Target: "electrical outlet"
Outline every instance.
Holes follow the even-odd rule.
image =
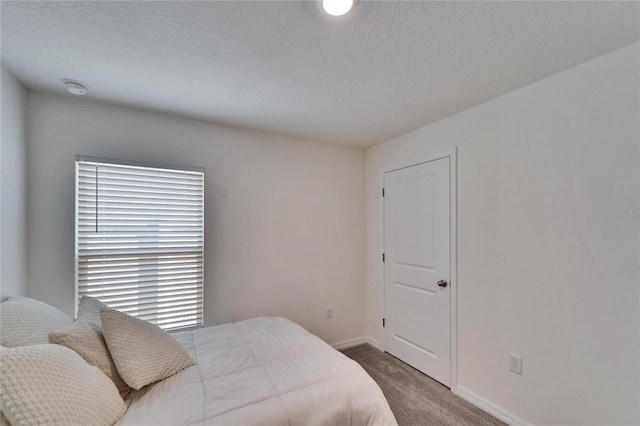
[[[326,316],[327,319],[333,318],[333,307],[329,306],[325,308]]]
[[[522,359],[519,355],[509,354],[509,370],[518,374],[522,375]]]

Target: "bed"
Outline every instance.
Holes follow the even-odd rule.
[[[125,402],[126,410],[116,423],[118,426],[145,425],[396,425],[396,421],[381,390],[362,367],[292,321],[279,317],[261,317],[233,323],[176,333],[171,335],[197,363],[164,379],[129,393]]]
[[[263,317],[173,335],[196,361],[196,365],[153,385],[137,395],[133,395],[128,410],[118,425],[200,424],[243,425],[251,424],[348,425],[380,425],[395,424],[395,420],[379,387],[359,365],[298,325],[284,318]]]

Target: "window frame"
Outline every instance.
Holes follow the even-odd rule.
[[[201,251],[194,251],[201,256],[201,282],[199,288],[200,295],[199,304],[199,308],[201,315],[198,324],[166,328],[159,325],[163,330],[170,332],[184,331],[192,329],[202,328],[204,323],[205,266],[205,182],[204,167],[182,166],[153,163],[80,155],[76,155],[74,163],[74,179],[75,183],[74,194],[74,293],[75,318],[78,314],[78,307],[81,295],[80,288],[80,259],[81,261],[80,238],[81,234],[79,229],[80,219],[80,202],[79,198],[80,182],[80,163],[92,163],[103,164],[107,166],[129,166],[137,168],[146,168],[171,171],[176,171],[193,172],[201,174],[202,178],[201,187],[201,198],[202,202],[201,213]],[[98,191],[96,188],[96,221],[98,216],[97,197]]]

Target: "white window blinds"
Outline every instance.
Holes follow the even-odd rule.
[[[145,166],[88,157],[76,157],[76,294],[78,299],[85,295],[98,298],[109,306],[158,325],[164,329],[170,329],[202,325],[204,230],[204,175],[202,169],[185,169]]]

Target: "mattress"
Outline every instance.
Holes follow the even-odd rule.
[[[194,366],[141,390],[131,397],[126,415],[120,420],[119,425],[264,425],[397,425],[396,421],[381,390],[361,366],[290,320],[277,317],[262,317],[239,322],[172,334],[198,363]]]

